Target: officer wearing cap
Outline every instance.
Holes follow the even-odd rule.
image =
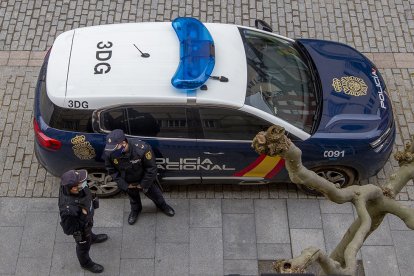
[[[127,193],[129,197],[131,206],[131,212],[128,218],[128,223],[131,225],[135,223],[142,209],[142,205],[139,190],[142,190],[145,195],[152,200],[161,211],[168,216],[174,216],[175,212],[165,201],[162,195],[160,188],[155,183],[157,172],[157,168],[153,151],[149,145],[143,141],[139,141],[135,143],[129,143],[121,129],[115,129],[107,135],[105,150],[103,156],[108,173],[117,184],[119,188]]]
[[[99,208],[98,199],[93,196],[87,184],[87,170],[71,170],[64,173],[61,177],[61,183],[59,195],[59,208],[61,220],[61,225],[65,234],[69,235],[73,235],[76,243],[76,253],[81,266],[83,268],[94,273],[100,273],[104,270],[103,266],[93,262],[89,256],[89,252],[91,244],[105,242],[109,237],[105,234],[95,234],[92,232],[94,209]]]

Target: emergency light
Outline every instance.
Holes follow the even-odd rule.
[[[195,89],[202,86],[210,76],[213,70],[215,63],[215,53],[214,42],[211,35],[206,27],[198,20],[194,18],[184,17],[178,17],[171,23],[178,37],[180,44],[180,61],[177,70],[171,80],[172,85],[176,88],[181,89]]]

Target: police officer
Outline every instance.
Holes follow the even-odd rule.
[[[127,193],[129,197],[131,206],[131,211],[128,218],[128,223],[131,225],[135,223],[142,209],[142,205],[139,191],[142,190],[145,195],[152,200],[159,209],[165,214],[170,217],[174,216],[175,212],[165,201],[160,190],[159,186],[154,183],[156,179],[157,172],[157,168],[154,155],[152,149],[147,143],[140,141],[133,143],[129,143],[121,129],[115,129],[107,135],[105,149],[103,157],[105,161],[105,165],[108,173],[117,184],[119,188]]]
[[[87,170],[71,170],[64,173],[61,177],[61,184],[59,196],[59,208],[61,219],[60,223],[65,234],[73,236],[76,242],[76,253],[81,266],[81,267],[94,273],[100,273],[104,270],[103,266],[93,262],[89,256],[89,252],[91,244],[105,242],[109,237],[105,234],[95,234],[92,232],[94,209],[98,208],[98,199],[94,198],[86,183],[87,175]]]

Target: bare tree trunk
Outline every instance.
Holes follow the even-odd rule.
[[[314,172],[304,167],[301,160],[301,151],[285,136],[283,127],[278,126],[272,126],[265,132],[258,133],[253,141],[252,146],[258,153],[273,156],[279,155],[285,159],[285,164],[292,182],[314,189],[322,193],[325,197],[334,202],[340,204],[351,202],[355,207],[358,217],[352,224],[334,250],[329,256],[319,249],[312,247],[303,250],[301,255],[292,259],[279,261],[275,264],[277,271],[287,273],[304,272],[309,265],[316,262],[320,265],[324,273],[342,275],[355,275],[357,266],[356,256],[363,243],[380,225],[387,213],[394,214],[404,221],[408,228],[414,229],[414,210],[398,203],[394,198],[414,175],[414,143],[406,145],[405,151],[396,153],[395,157],[399,162],[400,168],[395,174],[391,175],[387,183],[382,187],[370,184],[362,186],[352,186],[341,189],[331,182],[319,176]]]

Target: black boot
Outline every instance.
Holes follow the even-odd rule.
[[[104,269],[104,267],[102,265],[92,262],[90,264],[86,266],[82,266],[82,268],[89,271],[93,273],[102,273]]]
[[[131,225],[133,225],[137,220],[139,213],[138,211],[131,211],[128,218],[128,223]]]
[[[167,204],[166,203],[161,207],[158,208],[166,215],[170,217],[173,217],[175,214],[175,212],[173,208]]]
[[[96,234],[98,235],[92,234],[92,244],[99,243],[101,243],[107,240],[108,239],[108,235],[104,234]]]

